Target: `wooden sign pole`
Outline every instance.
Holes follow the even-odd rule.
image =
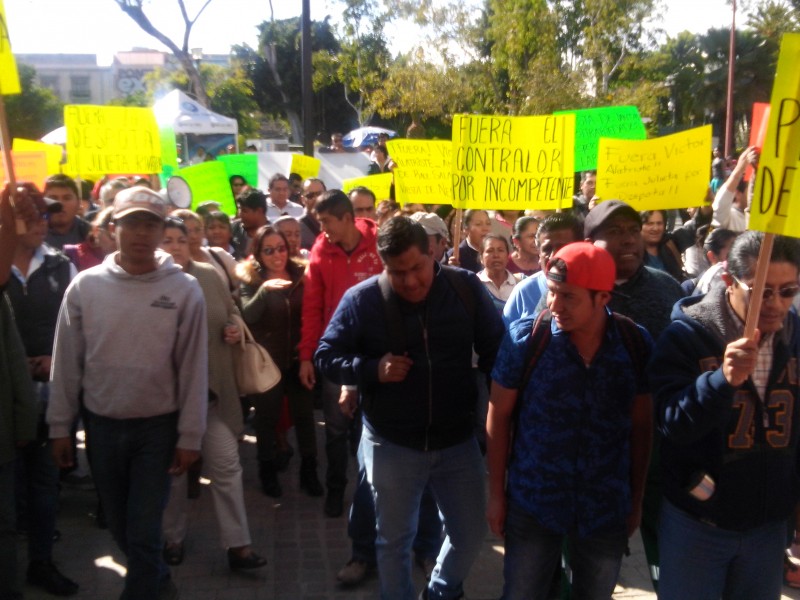
[[[14,202],[13,195],[17,188],[11,151],[11,139],[8,128],[5,106],[2,94],[0,94],[0,142],[2,145],[2,155],[10,192],[10,201],[13,208]],[[17,233],[21,235],[27,233],[27,228],[24,221],[17,219],[16,224]]]
[[[774,234],[770,233],[766,233],[762,242],[759,254],[755,279],[750,297],[748,310],[744,333],[745,338],[752,339],[758,324],[759,315],[763,299],[763,293],[770,262],[774,240]]]
[[[456,261],[459,261],[459,255],[460,251],[459,248],[461,240],[463,216],[463,209],[456,209],[456,214],[453,222],[455,231],[453,232],[454,236],[453,243],[453,256]]]

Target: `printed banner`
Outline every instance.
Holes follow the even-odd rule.
[[[699,206],[704,203],[708,188],[711,160],[711,141],[712,127],[709,125],[650,140],[635,141],[600,138],[596,193],[602,200],[617,199],[625,201],[637,210],[673,209]]]
[[[176,174],[185,179],[192,191],[192,210],[196,210],[197,206],[203,202],[212,200],[220,203],[222,212],[232,216],[236,214],[236,208],[225,165],[219,161],[209,161],[180,169]]]
[[[321,160],[316,158],[300,154],[293,154],[290,167],[290,173],[296,173],[302,177],[304,181],[309,178],[315,178],[319,177],[321,165]]]
[[[258,173],[258,158],[256,154],[222,154],[217,156],[217,160],[221,161],[224,165],[228,178],[234,175],[238,175],[244,178],[248,185],[252,187],[258,187],[259,182]]]
[[[455,208],[511,210],[544,210],[571,207],[574,175],[575,115],[569,114],[528,117],[513,117],[470,115],[456,115],[453,124],[452,186]]]
[[[392,159],[397,165],[394,171],[396,201],[402,205],[410,203],[437,204],[452,204],[452,174],[451,170],[452,154],[452,142],[448,140],[430,140],[396,139],[387,141],[387,148]]]
[[[5,95],[20,94],[21,92],[16,62],[12,52],[10,40],[8,24],[4,7],[3,1],[0,0],[0,94]]]
[[[100,176],[111,173],[150,174],[162,172],[161,138],[152,109],[135,107],[115,107],[87,105],[67,105],[64,109],[65,124],[67,129],[67,152],[70,171],[82,176]]]
[[[18,151],[14,150],[12,153],[12,160],[16,182],[32,182],[41,190],[48,174],[46,153],[42,151]],[[0,181],[7,182],[7,176],[4,163],[0,160]]]
[[[606,107],[554,112],[555,115],[574,114],[576,118],[575,133],[575,171],[579,172],[596,169],[597,165],[599,141],[601,137],[631,140],[644,140],[647,136],[646,131],[637,107],[633,106],[622,106],[620,107]]]
[[[342,189],[347,195],[354,188],[363,186],[369,189],[375,194],[377,203],[390,198],[390,191],[393,180],[393,173],[384,173],[381,174],[343,180],[342,185]]]
[[[46,155],[46,163],[47,175],[58,174],[61,170],[60,165],[64,151],[60,145],[54,144],[48,144],[43,142],[18,138],[14,138],[12,144],[13,151],[32,152],[44,152]]]
[[[800,179],[796,176],[800,161],[800,71],[797,66],[800,55],[800,34],[784,34],[771,98],[769,118],[765,141],[761,151],[755,187],[750,209],[749,228],[771,233],[800,237]]]

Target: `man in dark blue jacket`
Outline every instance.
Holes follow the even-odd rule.
[[[492,366],[503,332],[503,324],[488,295],[476,277],[465,270],[440,267],[433,258],[424,229],[406,217],[394,217],[378,233],[377,246],[385,272],[351,288],[342,299],[321,340],[314,360],[327,377],[343,385],[359,385],[364,418],[361,448],[375,499],[377,518],[377,555],[382,599],[410,600],[415,596],[410,575],[411,549],[423,490],[429,485],[443,514],[447,535],[423,598],[452,599],[463,595],[462,584],[480,548],[485,531],[484,468],[474,431],[477,391],[471,372],[472,348],[479,354],[479,367],[487,373]]]
[[[799,291],[800,241],[777,236],[769,264],[756,333],[751,339],[744,338],[744,327],[763,234],[751,231],[739,236],[730,250],[726,274],[705,296],[686,298],[674,306],[673,321],[660,337],[648,372],[656,401],[656,417],[662,436],[661,457],[664,499],[659,528],[661,567],[659,598],[666,600],[689,598],[780,598],[782,558],[786,537],[786,522],[798,502],[798,445],[800,441],[800,370],[800,319],[789,310]]]

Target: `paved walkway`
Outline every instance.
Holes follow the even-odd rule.
[[[360,587],[349,590],[336,586],[335,574],[349,558],[350,547],[346,532],[346,518],[329,519],[323,515],[321,498],[310,498],[298,490],[299,459],[295,457],[281,479],[285,495],[277,501],[263,495],[258,488],[254,438],[248,437],[240,446],[245,476],[245,495],[254,548],[268,559],[268,566],[258,571],[246,573],[230,572],[224,551],[219,547],[217,527],[208,489],[192,502],[184,563],[172,571],[182,600],[362,600],[378,598],[377,576],[373,576]],[[81,585],[80,593],[73,598],[91,600],[115,600],[121,592],[124,560],[107,531],[98,529],[90,515],[96,508],[94,491],[64,489],[58,523],[63,538],[55,544],[54,557],[62,571]],[[488,533],[482,552],[466,583],[466,597],[470,600],[496,600],[502,591],[502,544]],[[638,534],[631,543],[631,556],[625,559],[615,599],[654,599]],[[44,600],[54,598],[29,586],[24,594],[27,600]],[[786,598],[800,599],[800,590],[785,589]],[[419,590],[424,580],[421,570],[416,569],[414,575]],[[323,429],[320,423],[317,436],[323,449]],[[350,481],[355,481],[355,469],[351,463]],[[24,542],[20,542],[21,556],[25,556]],[[324,464],[324,451],[319,458]]]

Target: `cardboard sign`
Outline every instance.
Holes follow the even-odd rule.
[[[65,124],[67,129],[67,154],[71,171],[82,176],[100,176],[111,173],[126,173],[149,174],[162,172],[161,145],[161,136],[152,110],[148,108],[83,105],[66,105],[64,109]]]
[[[47,175],[57,174],[60,173],[60,165],[64,151],[60,145],[54,144],[48,144],[43,142],[18,138],[14,138],[12,146],[14,151],[29,152],[44,152],[46,156],[46,163]]]
[[[452,175],[451,171],[452,151],[452,142],[448,140],[430,140],[396,139],[387,141],[387,148],[392,159],[398,165],[394,171],[396,201],[402,205],[411,203],[452,204]]]
[[[41,151],[12,151],[12,161],[15,178],[17,182],[32,182],[41,190],[48,174],[47,165],[47,156],[45,152]],[[7,183],[7,176],[4,164],[0,160],[0,180]]]
[[[596,169],[597,165],[599,141],[602,137],[618,139],[639,140],[647,139],[646,131],[637,107],[633,106],[623,106],[619,107],[606,107],[569,111],[560,111],[553,113],[557,115],[568,114],[574,114],[576,118],[575,133],[575,171],[579,172]]]
[[[757,148],[760,152],[765,140],[767,127],[769,119],[770,107],[769,103],[754,103],[751,122],[750,136],[748,146]],[[751,179],[754,172],[752,165],[748,164],[746,168],[744,179],[748,181]]]
[[[702,205],[708,189],[711,160],[711,126],[707,125],[675,134],[649,140],[636,141],[600,138],[596,193],[603,200],[619,198],[638,210],[687,208]]]
[[[211,200],[219,202],[221,206],[220,211],[232,216],[236,214],[236,208],[225,165],[220,161],[209,161],[180,169],[176,174],[185,179],[192,191],[192,210],[195,210],[200,203]]]
[[[371,190],[375,194],[377,203],[390,198],[390,190],[393,179],[393,173],[385,173],[381,174],[349,179],[345,179],[342,183],[342,191],[347,194],[353,189],[357,187],[365,187]]]
[[[540,210],[564,208],[572,205],[575,138],[575,115],[569,114],[531,117],[517,117],[466,115],[456,115],[453,122],[452,186],[455,208],[511,210],[535,209]]]
[[[797,66],[800,55],[800,34],[785,34],[782,41],[775,80],[772,93],[767,131],[761,151],[755,187],[750,209],[749,228],[756,230],[800,238],[800,178],[797,173],[800,163],[800,71]]]
[[[303,180],[310,178],[316,178],[319,176],[321,165],[321,160],[316,158],[300,154],[293,154],[292,157],[289,173],[296,173],[301,176]]]
[[[223,163],[229,179],[232,175],[238,175],[244,178],[247,184],[253,187],[258,187],[259,182],[258,171],[258,158],[256,154],[222,154],[217,156],[217,160]]]
[[[4,95],[19,94],[21,93],[19,78],[15,59],[12,52],[8,27],[3,1],[0,0],[0,94]]]

